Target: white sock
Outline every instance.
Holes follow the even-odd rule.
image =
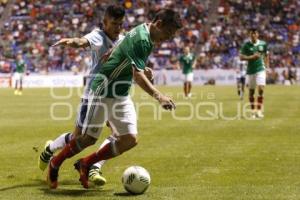
[[[72,138],[72,133],[68,132],[69,133],[64,133],[62,134],[58,137],[49,145],[50,151],[54,153],[58,150],[63,148]]]

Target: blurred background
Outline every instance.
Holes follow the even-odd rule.
[[[268,70],[268,83],[276,83],[281,84],[292,76],[296,83],[299,79],[300,51],[300,0],[182,0],[130,0],[116,1],[94,0],[0,0],[0,73],[9,74],[13,72],[15,67],[15,59],[18,54],[22,54],[27,66],[27,74],[39,74],[48,75],[60,73],[85,74],[90,60],[89,51],[84,49],[60,48],[48,48],[62,37],[80,37],[91,31],[96,27],[101,27],[104,9],[108,4],[115,3],[123,4],[126,9],[126,21],[124,25],[124,32],[139,24],[149,21],[160,8],[170,7],[180,12],[184,20],[184,28],[174,40],[162,44],[160,48],[155,49],[149,60],[148,65],[157,71],[178,70],[179,64],[178,60],[184,46],[190,46],[197,58],[196,67],[203,74],[206,70],[210,73],[218,73],[227,69],[235,80],[233,73],[237,67],[235,62],[242,44],[248,37],[247,28],[254,26],[259,28],[260,38],[268,43],[271,59],[270,70]]]

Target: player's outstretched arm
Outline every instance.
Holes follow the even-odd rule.
[[[261,54],[259,53],[255,53],[255,54],[247,56],[247,55],[240,54],[240,59],[243,60],[249,61],[250,60],[255,60],[261,57]]]
[[[89,43],[87,39],[85,38],[63,38],[57,42],[53,45],[51,46],[53,47],[62,45],[60,46],[66,46],[74,48],[84,48],[89,46]]]
[[[171,98],[164,95],[154,87],[152,83],[150,82],[146,76],[143,71],[139,71],[134,67],[133,66],[133,71],[134,79],[139,86],[146,92],[151,96],[158,100],[162,107],[167,110],[172,110],[176,108],[175,104]]]

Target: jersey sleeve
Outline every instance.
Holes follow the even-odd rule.
[[[265,48],[265,53],[266,55],[269,54],[269,51],[267,43],[265,41],[265,46],[264,50]]]
[[[131,62],[132,65],[139,71],[141,71],[145,69],[146,62],[149,55],[148,53],[149,51],[149,45],[144,41],[142,40],[137,42],[132,45],[132,48],[128,49],[127,56]]]
[[[83,37],[88,40],[89,43],[92,50],[96,50],[100,49],[103,44],[103,38],[100,33],[100,30],[98,29],[94,29],[93,31],[89,33],[84,36]]]

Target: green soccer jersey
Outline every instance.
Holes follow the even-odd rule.
[[[193,69],[192,67],[194,62],[195,58],[194,54],[190,53],[187,55],[182,55],[179,60],[181,65],[182,65],[182,68],[183,74],[187,74],[192,73]]]
[[[123,96],[127,96],[129,92],[130,88],[132,84],[133,74],[132,67],[138,70],[144,70],[147,59],[151,52],[153,48],[153,44],[150,38],[150,33],[146,23],[139,25],[126,34],[125,38],[117,45],[116,45],[108,59],[101,67],[99,71],[94,79],[92,83],[91,89],[96,93],[94,94],[104,97],[113,98]]]
[[[247,69],[247,73],[248,75],[255,74],[258,72],[265,70],[265,66],[264,59],[263,59],[266,55],[268,51],[266,42],[261,40],[258,40],[255,44],[250,41],[246,42],[242,47],[240,53],[247,56],[253,55],[257,52],[259,52],[262,56],[259,58],[255,60],[249,60],[248,62]]]
[[[20,73],[24,73],[25,69],[25,62],[23,61],[16,61],[16,72]]]

